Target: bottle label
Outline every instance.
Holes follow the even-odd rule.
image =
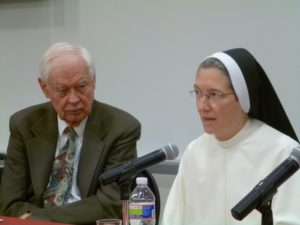
[[[155,204],[153,203],[137,203],[135,204],[130,204],[129,207],[129,216],[131,220],[138,219],[143,219],[148,220],[155,219]]]

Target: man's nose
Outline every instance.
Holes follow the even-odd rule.
[[[77,92],[73,89],[71,89],[68,97],[68,101],[71,103],[76,103],[80,100],[79,99]]]

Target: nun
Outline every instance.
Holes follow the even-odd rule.
[[[290,155],[291,151],[299,146],[298,139],[281,103],[264,70],[250,52],[240,47],[222,52],[218,52],[204,59],[198,69],[192,93],[195,95],[197,109],[204,129],[204,134],[190,143],[184,153],[181,159],[178,173],[175,179],[166,202],[162,223],[164,225],[260,225],[262,214],[255,209],[241,221],[236,220],[231,214],[231,209],[257,184]],[[271,205],[274,225],[291,225],[300,224],[300,173],[296,173],[281,186],[273,197]]]

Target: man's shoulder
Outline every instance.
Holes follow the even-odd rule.
[[[97,115],[98,113],[103,119],[116,120],[125,120],[138,121],[138,119],[130,113],[126,111],[115,106],[110,105],[102,102],[96,101],[95,101],[93,106],[93,108],[94,106],[92,114],[93,113]]]
[[[31,118],[35,118],[43,115],[48,112],[54,111],[53,107],[50,102],[46,102],[39,104],[30,106],[22,109],[14,113],[11,117],[12,119],[19,120],[23,120]]]

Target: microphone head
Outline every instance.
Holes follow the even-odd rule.
[[[166,160],[174,160],[179,154],[179,150],[177,146],[173,144],[169,144],[163,147],[162,148],[162,149],[166,156]]]
[[[293,149],[290,155],[290,157],[294,159],[296,161],[299,166],[300,166],[300,146],[297,146],[297,147]]]

